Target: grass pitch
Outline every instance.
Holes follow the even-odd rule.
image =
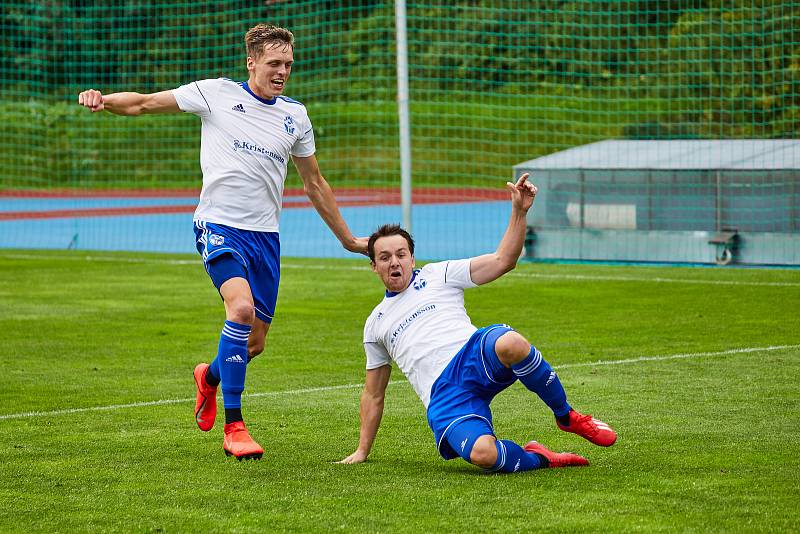
[[[99,253],[1,251],[0,256],[0,324],[5,338],[0,356],[0,530],[5,532],[104,531],[170,532],[253,531],[455,532],[474,531],[797,531],[800,527],[797,496],[800,408],[800,271],[525,264],[501,280],[465,293],[473,324],[508,322],[534,342],[557,369],[573,405],[612,424],[621,435],[617,444],[606,450],[557,430],[544,404],[517,383],[493,403],[497,435],[521,442],[534,438],[555,450],[572,450],[590,458],[587,468],[536,471],[518,475],[487,475],[461,461],[439,459],[419,401],[396,368],[389,387],[383,423],[368,463],[353,467],[333,463],[354,450],[358,437],[358,402],[365,365],[360,339],[364,318],[381,297],[382,288],[364,261],[285,259],[277,315],[264,352],[249,369],[244,411],[252,434],[267,449],[263,461],[241,463],[222,455],[220,425],[207,434],[194,427],[192,368],[213,356],[224,317],[219,299],[196,257]]]

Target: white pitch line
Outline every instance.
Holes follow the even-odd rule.
[[[68,255],[67,256],[53,255],[15,254],[5,253],[0,255],[1,258],[28,260],[66,260],[79,261],[102,262],[113,262],[124,263],[147,264],[186,265],[201,265],[201,260],[181,260],[167,259],[145,258],[119,257],[114,256]]]
[[[121,409],[177,404],[193,402],[196,398],[169,399],[165,399],[153,401],[146,401],[124,404],[78,408],[73,408],[43,412],[28,412],[13,414],[0,415],[0,420],[61,415],[99,411],[107,411]],[[363,383],[358,384],[351,384],[332,386],[328,386],[290,390],[243,394],[243,397],[250,398],[309,393],[363,387]],[[401,381],[394,381],[389,384],[395,384]]]
[[[666,355],[616,360],[601,360],[592,362],[558,365],[552,367],[559,369],[608,365],[618,365],[654,361],[730,355],[800,348],[800,344],[786,345],[732,349],[722,351]],[[56,410],[43,412],[28,412],[0,415],[0,420],[54,416],[81,413],[166,405],[188,403],[194,401],[194,397],[193,398],[168,399],[101,406]],[[363,387],[363,383],[332,386],[325,386],[292,390],[265,392],[246,394],[242,395],[247,398],[252,398],[300,394],[359,388]],[[389,386],[408,382],[402,381],[390,381]]]
[[[710,280],[655,277],[650,278],[646,277],[621,276],[583,275],[550,274],[536,273],[512,272],[504,276],[508,276],[522,278],[537,278],[584,281],[603,281],[626,282],[630,281],[639,282],[672,283],[741,286],[761,286],[784,287],[800,287],[800,282],[769,282],[726,280]]]
[[[732,349],[723,351],[696,353],[691,353],[645,357],[617,360],[602,360],[591,362],[568,364],[553,366],[556,369],[610,365],[614,365],[643,362],[652,361],[660,361],[701,357],[719,356],[759,352],[765,352],[779,350],[800,348],[800,344],[786,345]]]
[[[504,275],[519,278],[536,278],[557,280],[627,282],[642,282],[688,284],[735,286],[790,287],[800,287],[800,282],[769,282],[730,280],[713,280],[655,277],[629,276],[552,274],[523,272],[516,271]],[[61,260],[109,262],[140,264],[187,265],[201,265],[200,260],[184,260],[149,258],[140,258],[105,256],[69,256],[21,254],[0,254],[0,258],[31,260]],[[280,265],[282,269],[322,270],[333,270],[370,271],[370,267],[352,265],[331,267],[330,265],[294,264],[285,262]]]

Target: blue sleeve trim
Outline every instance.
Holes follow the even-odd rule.
[[[285,96],[281,95],[280,95],[276,98],[279,98],[289,103],[297,104],[302,106],[304,105],[300,102]]]
[[[196,80],[194,83],[197,88],[198,91],[205,102],[209,111],[209,113],[212,113],[210,106],[208,102],[198,84]]]

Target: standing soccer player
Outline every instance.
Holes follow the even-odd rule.
[[[197,424],[202,431],[210,431],[216,419],[216,388],[221,384],[225,413],[223,450],[239,459],[262,457],[263,449],[249,434],[243,422],[241,400],[248,362],[263,351],[267,332],[274,316],[279,280],[279,222],[288,161],[291,157],[303,181],[305,192],[322,218],[347,250],[359,253],[366,252],[367,238],[354,238],[341,215],[331,189],[321,173],[315,157],[315,142],[311,123],[304,105],[282,95],[293,65],[294,36],[289,30],[259,23],[245,34],[249,78],[245,83],[223,78],[196,81],[171,90],[149,94],[126,92],[104,95],[93,89],[81,92],[77,102],[95,112],[105,110],[115,114],[132,116],[150,113],[189,112],[202,119],[200,160],[203,174],[203,185],[194,219],[196,245],[208,274],[224,301],[226,320],[221,333],[217,355],[211,364],[199,363],[194,371],[197,394],[195,414]]]
[[[527,215],[537,191],[524,174],[515,184],[508,183],[512,198],[512,215],[507,229],[495,253],[459,260],[428,264],[419,270],[414,270],[414,242],[409,234],[396,225],[384,225],[368,241],[368,253],[374,270],[386,288],[385,297],[368,318],[364,330],[364,342],[367,364],[365,386],[360,403],[360,438],[357,450],[340,462],[351,464],[364,462],[370,453],[382,417],[385,393],[393,360],[406,376],[427,409],[427,418],[434,435],[440,455],[448,460],[458,457],[489,471],[510,473],[548,467],[587,465],[587,459],[572,453],[554,453],[533,440],[522,447],[511,440],[498,440],[494,433],[490,403],[494,396],[518,380],[528,389],[537,394],[553,412],[559,429],[577,434],[598,445],[610,447],[616,440],[616,434],[607,424],[572,409],[557,375],[538,350],[508,325],[497,324],[478,329],[472,325],[464,306],[464,289],[491,282],[515,268],[524,242]]]

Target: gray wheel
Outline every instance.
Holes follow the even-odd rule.
[[[717,254],[716,261],[717,265],[728,265],[731,261],[733,256],[729,248],[725,247],[721,254]]]

